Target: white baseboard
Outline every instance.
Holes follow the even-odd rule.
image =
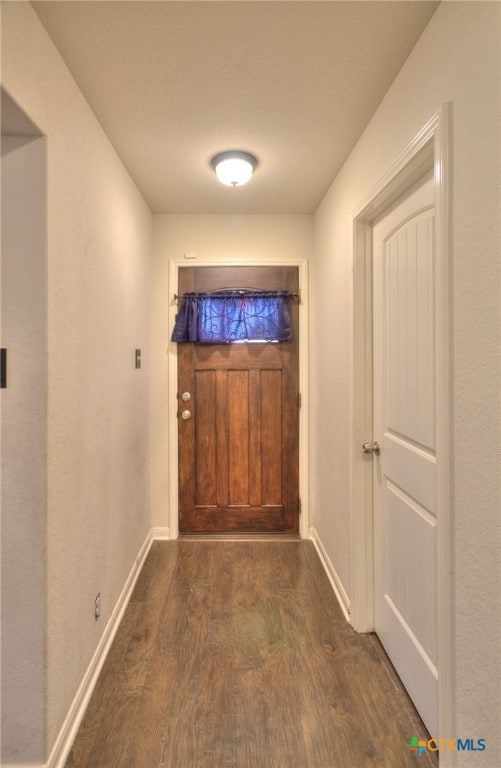
[[[152,528],[148,533],[141,547],[96,650],[86,671],[53,747],[45,768],[63,768],[65,762],[84,715],[101,670],[128,603],[134,587],[149,550],[154,539],[169,539],[169,528]],[[13,766],[10,768],[22,768],[22,766]],[[35,765],[29,768],[37,768]]]
[[[329,558],[317,531],[314,527],[310,527],[310,539],[313,541],[323,567],[326,573],[346,620],[350,623],[350,600],[336,571],[332,563]]]
[[[155,527],[150,530],[150,535],[153,540],[170,540],[171,538],[170,533],[170,529],[167,527]]]

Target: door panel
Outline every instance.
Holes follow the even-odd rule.
[[[227,371],[228,383],[228,431],[229,453],[229,487],[228,502],[229,506],[249,504],[249,466],[250,462],[249,451],[250,434],[249,425],[249,371],[238,371]],[[215,432],[215,442],[217,451],[217,432]]]
[[[195,451],[198,458],[196,465],[196,476],[195,489],[197,505],[217,505],[217,459],[216,452],[212,450],[213,438],[216,431],[216,411],[213,405],[216,399],[216,376],[214,371],[204,371],[195,372],[195,387],[197,407],[196,417],[197,421],[195,433]]]
[[[280,504],[282,497],[282,475],[281,470],[283,449],[281,438],[282,410],[282,371],[264,370],[260,372],[261,408],[261,434],[262,438],[261,463],[262,468],[261,483],[261,496],[263,503],[267,505]]]
[[[433,451],[435,443],[434,385],[433,296],[433,210],[427,209],[403,222],[386,240],[382,257],[385,281],[386,321],[384,326],[386,359],[385,364],[387,429]],[[398,208],[392,216],[398,215]]]
[[[298,312],[297,302],[291,301],[291,317],[294,337],[293,342],[216,345],[178,344],[178,393],[190,392],[192,398],[187,402],[179,401],[179,413],[188,408],[193,416],[186,420],[179,418],[179,528],[182,533],[211,532],[298,532],[299,527]],[[179,293],[233,287],[298,290],[298,272],[296,268],[202,267],[179,269]]]
[[[373,228],[374,346],[374,438],[380,445],[380,456],[374,456],[375,628],[428,729],[436,734],[438,725],[438,688],[436,622],[436,500],[434,300],[434,183],[430,173],[376,223]]]

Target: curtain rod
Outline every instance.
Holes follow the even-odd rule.
[[[223,292],[253,292],[269,293],[278,292],[287,293],[290,298],[296,298],[300,299],[300,291],[296,291],[296,292],[278,289],[241,288],[225,287],[223,288],[215,289],[208,291],[192,292],[207,295]],[[174,293],[173,296],[174,302],[184,298],[186,294],[178,294]]]

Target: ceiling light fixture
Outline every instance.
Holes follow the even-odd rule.
[[[257,165],[257,160],[255,156],[249,153],[241,151],[228,151],[217,154],[211,161],[211,164],[219,180],[223,184],[234,187],[243,185],[249,181],[253,172]]]

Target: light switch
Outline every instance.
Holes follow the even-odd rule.
[[[0,351],[0,388],[7,388],[7,349],[3,347]]]

